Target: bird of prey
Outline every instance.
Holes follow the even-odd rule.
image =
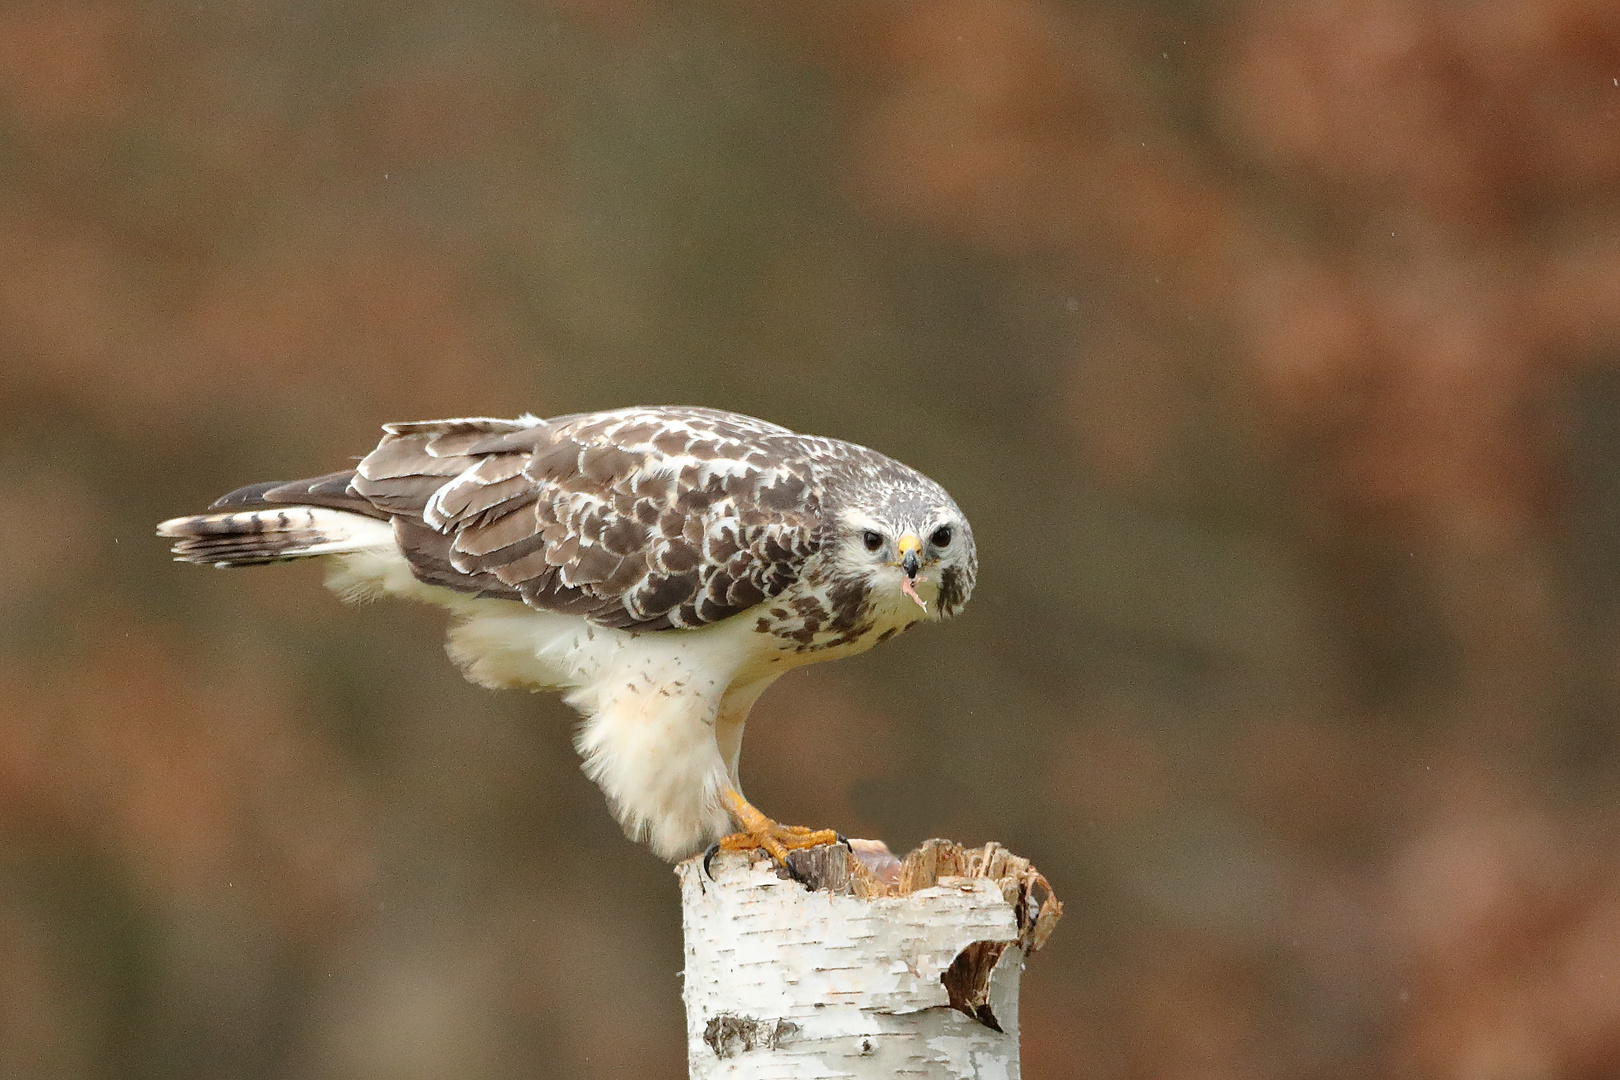
[[[858,653],[919,623],[960,613],[974,586],[977,554],[968,521],[943,487],[900,462],[853,443],[801,434],[755,418],[701,407],[637,407],[551,418],[470,418],[386,424],[381,442],[353,468],[306,480],[254,484],[225,495],[201,515],[173,518],[157,526],[180,561],[231,568],[314,556],[329,563],[328,586],[349,601],[391,595],[435,603],[452,613],[447,650],[469,679],[484,686],[559,690],[583,718],[575,739],[586,773],[600,785],[627,835],[674,861],[717,841],[727,850],[764,850],[783,864],[790,849],[834,842],[836,832],[776,824],[742,798],[737,774],[741,741],[749,709],[771,682],[795,667]]]

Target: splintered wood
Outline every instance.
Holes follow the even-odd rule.
[[[687,1011],[690,1077],[696,1080],[911,1077],[1016,1080],[1020,1076],[1017,1010],[1019,977],[1025,958],[1043,945],[1063,910],[1042,876],[1026,861],[994,843],[972,850],[946,840],[930,840],[898,862],[881,846],[856,840],[859,858],[840,845],[791,853],[796,881],[749,854],[721,852],[712,862],[712,880],[697,857],[679,865],[685,937],[684,997]]]

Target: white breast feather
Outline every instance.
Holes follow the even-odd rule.
[[[513,601],[475,598],[415,580],[402,554],[373,551],[340,557],[327,585],[350,599],[389,593],[440,604],[458,616],[448,636],[447,651],[471,680],[493,688],[557,689],[584,718],[575,739],[586,773],[601,786],[626,833],[666,859],[682,858],[731,830],[718,794],[728,780],[736,786],[736,758],[748,705],[798,658],[780,654],[773,639],[754,630],[752,617],[737,617],[697,630],[634,633],[597,626],[580,617],[535,610]]]

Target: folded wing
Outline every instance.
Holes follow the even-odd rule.
[[[384,439],[345,482],[343,497],[363,499],[372,514],[392,519],[396,539],[420,580],[465,592],[520,600],[536,608],[582,615],[602,625],[651,630],[701,626],[736,614],[784,591],[819,545],[820,503],[808,469],[795,453],[796,435],[770,424],[708,409],[632,409],[542,421],[470,419],[387,425]]]

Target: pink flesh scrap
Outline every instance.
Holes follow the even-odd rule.
[[[903,578],[901,587],[903,593],[913,600],[926,612],[927,608],[926,601],[917,594],[914,588],[913,579],[909,578]],[[914,581],[920,582],[927,580],[919,575]]]

